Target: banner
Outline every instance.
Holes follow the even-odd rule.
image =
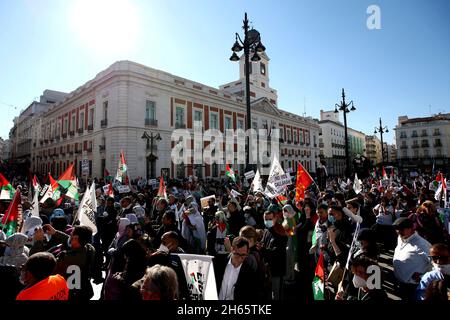
[[[211,196],[204,197],[200,199],[201,207],[202,209],[208,207],[208,203],[209,199],[214,199],[215,202],[215,195],[211,195]]]
[[[353,185],[353,188],[356,194],[359,194],[362,190],[362,181],[358,179],[357,173],[355,173],[355,177]]]
[[[218,296],[215,279],[214,268],[212,262],[213,257],[211,256],[187,254],[177,254],[181,260],[191,300],[218,300]]]
[[[252,183],[251,186],[253,192],[262,191],[264,190],[262,186],[262,181],[261,179],[259,170],[257,170],[257,171],[254,178]]]
[[[97,210],[97,203],[95,189],[95,185],[96,184],[92,183],[91,187],[85,192],[81,201],[80,206],[75,219],[74,218],[74,222],[79,220],[81,226],[87,226],[91,228],[94,236],[97,233],[97,229],[95,219],[95,214]]]
[[[268,197],[273,198],[277,195],[283,192],[286,186],[292,183],[290,175],[285,173],[282,168],[276,156],[274,156],[267,183],[266,188],[264,192]]]
[[[117,188],[118,192],[122,194],[122,193],[126,193],[131,192],[131,190],[129,186],[127,185],[117,185]]]
[[[245,173],[244,174],[246,180],[251,179],[255,177],[255,173],[253,170]]]

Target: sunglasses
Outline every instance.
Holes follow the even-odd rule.
[[[435,262],[440,261],[445,261],[449,259],[449,257],[447,256],[429,256],[430,259]]]

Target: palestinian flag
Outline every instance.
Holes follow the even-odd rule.
[[[70,184],[65,195],[67,197],[76,200],[74,201],[79,201],[78,183],[78,179],[74,179],[76,180],[70,180]]]
[[[377,173],[375,167],[372,173],[372,178],[374,178],[374,180],[377,176]]]
[[[113,187],[111,181],[108,185],[103,187],[104,191],[104,192],[107,196],[115,198],[114,197],[114,192]]]
[[[167,196],[166,189],[163,177],[161,175],[160,180],[159,188],[158,190],[157,197],[161,198],[168,199]]]
[[[59,185],[62,186],[63,189],[68,189],[72,184],[76,184],[76,178],[73,171],[74,166],[73,163],[72,163],[63,174],[59,177],[58,182]]]
[[[280,204],[282,206],[286,205],[288,200],[285,196],[281,195],[277,195],[279,196],[276,196],[276,199]]]
[[[108,171],[105,167],[103,175],[106,182],[107,181],[112,181],[114,177],[110,175],[109,171]]]
[[[226,166],[226,170],[225,175],[231,179],[236,183],[236,178],[234,172],[227,163]]]
[[[440,182],[441,180],[441,175],[440,171],[438,171],[435,181]]]
[[[13,199],[15,191],[9,181],[0,173],[0,188],[1,192],[0,199],[5,200],[9,200]]]
[[[386,172],[384,168],[384,165],[382,168],[382,179],[384,180],[388,180],[388,178]]]
[[[315,276],[313,280],[312,285],[313,290],[314,300],[324,300],[324,282],[325,278],[324,269],[324,257],[323,252],[321,252],[318,261],[315,271]]]
[[[35,193],[36,192],[40,192],[42,188],[41,187],[39,183],[36,175],[34,175],[32,182],[33,188]]]
[[[0,223],[1,230],[5,232],[6,236],[9,236],[17,232],[18,221],[19,215],[19,206],[21,203],[21,195],[19,190],[17,190],[14,195],[13,200],[10,204]]]
[[[127,167],[123,151],[121,151],[120,158],[116,175],[115,179],[124,185],[128,185]]]
[[[48,198],[51,198],[56,201],[60,200],[61,194],[58,182],[52,177],[50,173],[49,174],[49,181],[50,185],[49,185],[47,190],[43,196],[40,201],[41,204],[45,202]]]

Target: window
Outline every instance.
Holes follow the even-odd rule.
[[[74,131],[76,126],[76,117],[73,113],[72,118],[72,122],[71,126],[73,132]]]
[[[436,149],[436,156],[442,156],[442,154],[441,149]]]
[[[180,127],[185,125],[184,108],[182,107],[176,107],[176,126],[178,126]]]
[[[418,157],[419,156],[419,152],[416,148],[416,150],[414,150],[414,157]]]
[[[218,115],[214,113],[211,113],[210,118],[210,128],[213,129],[218,129]]]
[[[440,133],[439,128],[435,128],[437,129],[434,129],[434,131],[433,135],[440,135]]]
[[[424,149],[423,151],[423,155],[424,157],[428,157],[429,156],[429,152],[428,149]]]
[[[66,117],[64,120],[63,133],[66,133],[67,135],[68,125],[68,120]]]
[[[262,75],[265,75],[266,73],[266,68],[264,63],[260,63],[260,71]]]
[[[423,128],[421,136],[422,135],[423,136],[427,136],[427,131],[428,130],[424,129]]]
[[[257,120],[256,120],[252,122],[252,129],[257,130],[258,126],[258,124]]]
[[[151,120],[155,120],[155,102],[147,100],[146,103],[146,119]]]
[[[196,110],[194,110],[194,121],[198,121],[203,122],[202,118],[203,119],[202,111]]]
[[[85,116],[84,112],[80,112],[79,124],[79,128],[83,130],[84,128],[84,120]]]
[[[435,147],[439,147],[442,146],[441,141],[440,139],[435,139]]]
[[[291,141],[291,133],[289,129],[287,132],[287,138],[288,142]]]
[[[106,120],[107,119],[108,111],[108,101],[104,101],[103,104],[103,120]]]
[[[225,130],[228,129],[232,129],[232,121],[231,117],[227,117],[226,115],[225,119],[225,123],[224,121],[225,126]]]
[[[218,175],[218,165],[215,163],[213,163],[212,166],[212,177],[218,177],[219,173]]]
[[[401,132],[400,137],[401,138],[406,138],[407,137],[405,132]]]
[[[94,109],[90,109],[89,112],[89,117],[88,121],[90,126],[92,126],[94,122]]]
[[[412,137],[417,137],[418,135],[417,136],[417,131],[415,130],[413,130],[412,135]]]
[[[244,129],[244,121],[242,119],[238,119],[237,122],[237,128],[240,129]]]

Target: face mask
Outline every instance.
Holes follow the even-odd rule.
[[[353,278],[352,282],[355,288],[362,288],[366,286],[366,280],[365,280],[357,275],[355,274]]]
[[[158,250],[159,251],[166,253],[169,253],[169,250],[165,245],[161,244]]]
[[[433,269],[436,271],[438,271],[445,275],[450,275],[450,264],[442,265],[436,264],[438,263],[433,262]]]
[[[334,216],[330,215],[328,217],[328,221],[333,224],[336,220]]]
[[[266,227],[266,228],[270,229],[269,228],[273,227],[273,221],[271,220],[265,220],[264,223]]]

